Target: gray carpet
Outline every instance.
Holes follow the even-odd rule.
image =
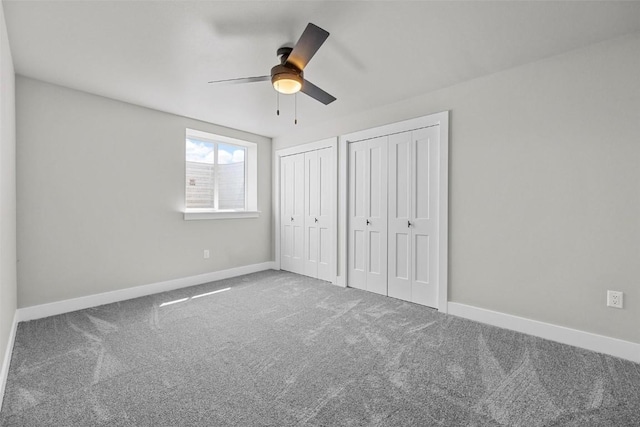
[[[580,349],[438,313],[424,307],[352,289],[345,289],[291,273],[270,271],[23,323],[18,329],[0,421],[1,426],[337,426],[360,425],[399,426],[640,426],[640,365]],[[231,289],[167,305],[161,304],[227,288]]]

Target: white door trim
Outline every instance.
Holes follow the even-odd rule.
[[[274,151],[273,166],[274,164],[273,183],[273,205],[274,223],[275,251],[274,258],[275,269],[281,269],[281,264],[280,254],[281,248],[280,225],[280,176],[281,158],[286,156],[313,151],[325,148],[332,148],[333,166],[334,176],[338,176],[338,137],[333,137],[327,139],[277,150]],[[332,224],[334,235],[334,243],[335,248],[332,252],[332,261],[334,273],[331,282],[337,285],[337,252],[338,248],[335,244],[338,240],[337,238],[338,210],[337,203],[334,202],[332,220]],[[338,194],[338,180],[334,180],[334,187],[335,194]]]
[[[438,311],[448,313],[448,186],[449,152],[449,111],[442,112],[352,133],[340,136],[338,141],[339,175],[338,179],[339,185],[339,218],[338,237],[339,247],[338,272],[337,283],[342,286],[348,286],[347,267],[347,259],[348,249],[347,244],[348,204],[348,143],[431,126],[440,126],[439,155],[439,164],[438,171],[439,181],[438,196],[439,208],[438,231],[439,235],[438,244],[439,255],[438,268]]]

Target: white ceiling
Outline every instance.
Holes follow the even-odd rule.
[[[15,68],[18,74],[164,111],[269,136],[280,136],[293,128],[293,96],[280,96],[281,116],[276,116],[276,94],[268,82],[219,86],[207,85],[209,80],[266,75],[277,62],[276,49],[283,45],[293,45],[309,21],[332,33],[305,70],[305,77],[339,99],[327,107],[299,93],[298,98],[299,128],[393,102],[640,30],[640,2],[545,2],[431,2],[409,1],[368,2],[310,1],[259,2],[233,1],[164,1],[160,2],[118,1],[33,2],[3,0]]]

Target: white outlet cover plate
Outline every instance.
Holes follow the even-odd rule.
[[[607,290],[607,306],[617,308],[623,308],[623,292]]]

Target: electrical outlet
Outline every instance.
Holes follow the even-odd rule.
[[[203,257],[205,259],[209,259],[210,257],[210,251],[208,250],[204,250]]]
[[[623,292],[607,290],[607,306],[615,308],[623,308]]]

